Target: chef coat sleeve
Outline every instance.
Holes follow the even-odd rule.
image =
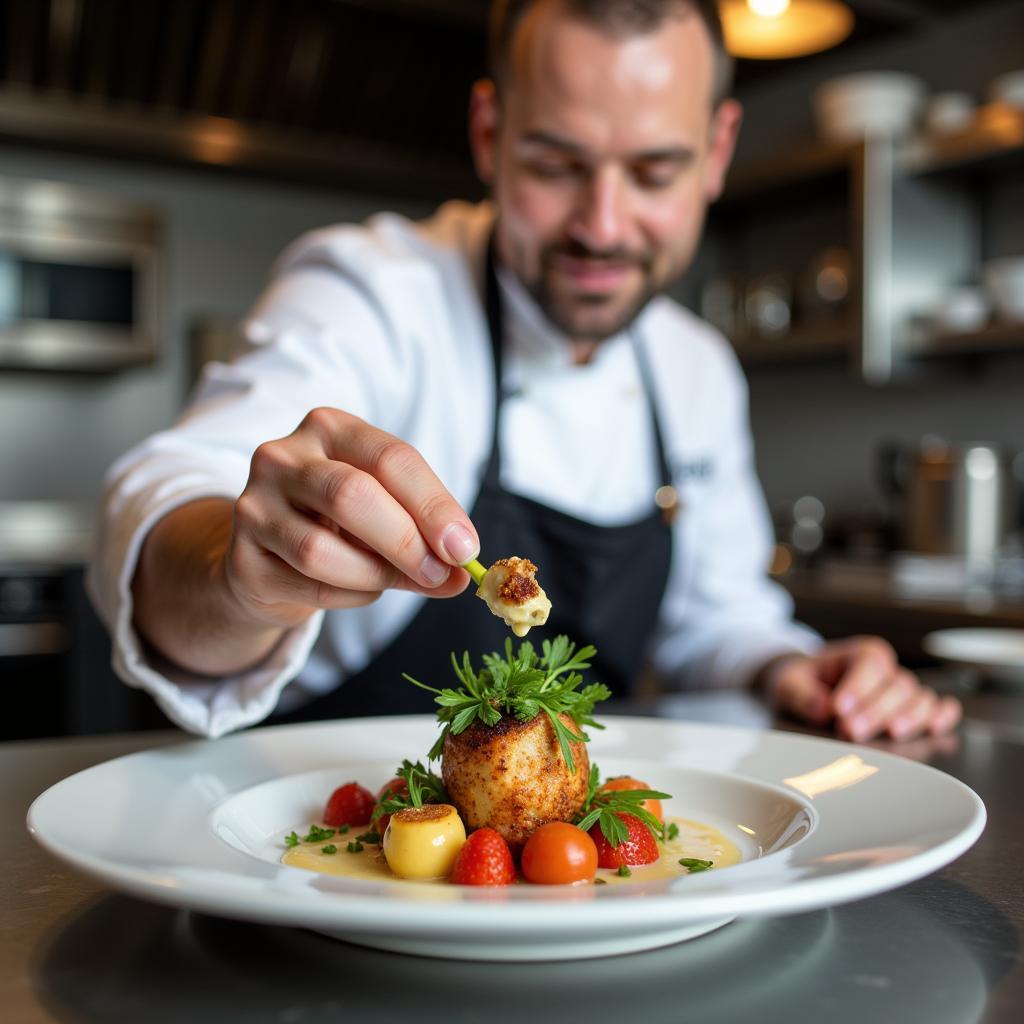
[[[188,731],[212,738],[264,719],[275,707],[284,687],[301,669],[322,625],[322,611],[286,634],[271,654],[252,670],[218,679],[193,675],[163,661],[143,642],[133,627],[131,584],[142,542],[152,525],[179,505],[213,496],[235,499],[246,484],[252,453],[261,442],[291,434],[309,410],[319,406],[339,407],[397,433],[401,428],[394,417],[411,406],[409,383],[415,375],[415,355],[407,351],[363,289],[328,269],[307,267],[284,274],[270,285],[244,327],[240,354],[233,362],[208,364],[191,403],[177,424],[140,443],[114,464],[106,479],[95,551],[86,579],[90,595],[113,640],[113,668],[128,685],[148,691],[171,720]]]
[[[701,433],[710,454],[705,472],[677,482],[684,503],[674,525],[673,562],[654,649],[654,665],[668,685],[689,688],[745,687],[771,658],[788,653],[812,653],[823,644],[819,635],[792,620],[792,602],[787,592],[767,575],[775,537],[755,468],[748,413],[746,383],[731,348],[723,341],[713,346],[707,379],[700,388]]]

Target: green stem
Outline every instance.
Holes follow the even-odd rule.
[[[487,570],[478,560],[473,559],[461,565],[471,576],[478,586],[481,585]]]

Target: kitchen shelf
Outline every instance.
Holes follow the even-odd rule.
[[[1024,322],[996,322],[976,331],[939,334],[917,338],[907,343],[908,354],[921,358],[947,356],[983,355],[1004,352],[1024,352]]]
[[[855,342],[856,334],[855,327],[845,319],[836,319],[798,326],[783,336],[775,338],[737,339],[733,341],[733,346],[742,364],[749,366],[783,363],[808,362],[849,356]]]
[[[907,143],[900,156],[899,168],[903,173],[925,175],[952,171],[997,170],[1012,169],[1014,165],[1024,166],[1024,111],[1004,103],[991,103],[979,108],[971,124],[962,131],[941,136],[922,136]]]

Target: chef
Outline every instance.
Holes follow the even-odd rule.
[[[245,326],[245,349],[231,365],[211,364],[181,422],[137,446],[111,468],[90,590],[113,635],[115,667],[126,681],[149,692],[173,722],[212,737],[255,723],[431,709],[430,696],[402,679],[403,671],[435,686],[452,685],[450,652],[480,654],[503,646],[509,629],[472,595],[465,562],[515,556],[531,559],[553,607],[531,641],[561,633],[598,649],[591,676],[625,695],[645,664],[670,688],[758,686],[790,713],[854,739],[947,732],[959,721],[959,704],[922,686],[879,638],[857,638],[828,644],[791,620],[791,603],[766,576],[771,530],[753,468],[743,380],[727,341],[663,293],[692,262],[707,205],[720,194],[741,121],[714,3],[704,0],[507,0],[492,10],[492,78],[473,87],[468,130],[476,165],[493,198],[485,204],[448,203],[424,223],[381,214],[362,226],[335,226],[302,237],[286,251]]]

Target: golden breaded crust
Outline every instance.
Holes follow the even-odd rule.
[[[584,742],[571,745],[576,771],[570,775],[549,718],[543,712],[526,724],[506,715],[492,728],[477,722],[458,735],[449,734],[443,747],[442,776],[448,792],[468,831],[486,826],[497,830],[516,851],[538,827],[552,821],[570,821],[580,812],[586,797],[590,763]],[[579,729],[567,714],[559,717],[574,733]]]

